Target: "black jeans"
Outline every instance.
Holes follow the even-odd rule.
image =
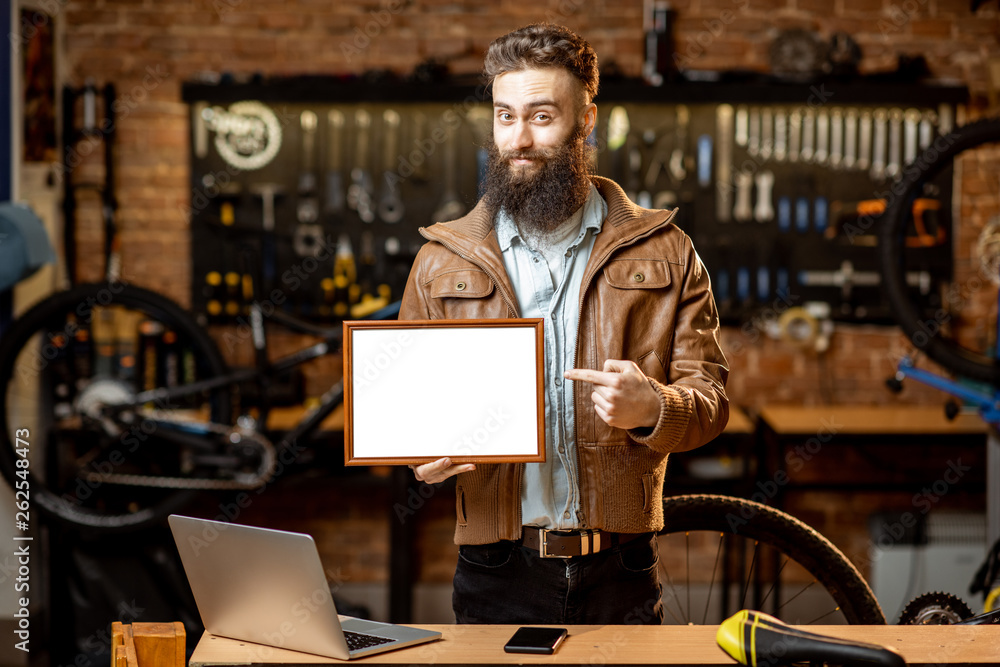
[[[453,606],[458,623],[531,624],[661,624],[664,614],[658,573],[657,541],[652,533],[599,553],[567,559],[541,559],[537,552],[509,540],[487,545],[461,545],[454,581]]]

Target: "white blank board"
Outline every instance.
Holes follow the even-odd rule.
[[[501,460],[544,461],[543,425],[544,415],[540,397],[541,363],[541,321],[533,320],[497,320],[506,326],[423,323],[393,322],[370,328],[371,322],[345,324],[345,350],[350,356],[345,386],[349,394],[347,404],[348,463],[418,463],[449,456],[455,462]]]

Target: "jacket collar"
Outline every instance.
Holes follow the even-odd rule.
[[[612,249],[649,234],[673,218],[675,211],[643,209],[637,206],[627,198],[622,188],[613,181],[603,177],[595,176],[591,179],[608,206],[608,215],[592,252],[591,263],[597,258],[602,258]],[[420,233],[429,240],[440,242],[468,258],[494,263],[496,267],[502,270],[503,265],[492,216],[481,199],[471,212],[461,218],[450,222],[440,222],[425,228],[420,228]]]

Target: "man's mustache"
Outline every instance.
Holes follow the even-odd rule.
[[[501,159],[508,161],[518,159],[545,160],[549,159],[552,155],[549,151],[537,150],[517,151],[506,151],[501,153]]]

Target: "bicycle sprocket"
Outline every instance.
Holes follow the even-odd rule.
[[[931,592],[916,597],[908,603],[901,614],[899,622],[900,625],[948,625],[955,624],[973,615],[969,606],[960,598],[952,594],[940,592]]]

